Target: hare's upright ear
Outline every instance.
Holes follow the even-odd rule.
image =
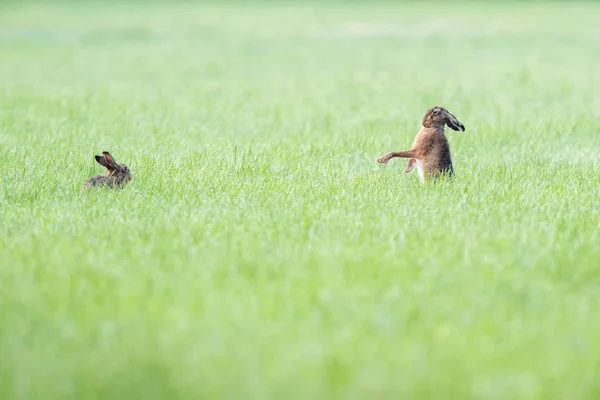
[[[106,159],[108,166],[109,164],[112,168],[116,168],[117,166],[117,165],[114,159],[111,154],[107,151],[103,151],[104,157]]]
[[[98,163],[109,170],[113,169],[112,168],[109,164],[104,156],[96,155],[95,158]]]

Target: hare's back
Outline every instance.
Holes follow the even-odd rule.
[[[84,188],[90,187],[93,186],[97,186],[106,184],[109,182],[109,178],[105,176],[99,175],[90,178],[86,180],[84,184]]]
[[[449,144],[447,138],[443,135],[438,134],[430,138],[431,141],[429,149],[429,153],[424,160],[424,170],[430,175],[436,174],[445,170],[452,170],[452,162]]]

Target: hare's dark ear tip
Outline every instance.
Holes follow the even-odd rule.
[[[110,156],[110,153],[108,151],[104,151],[102,152],[105,156],[108,155]]]
[[[95,160],[99,162],[104,159],[104,157],[99,155],[95,155]]]

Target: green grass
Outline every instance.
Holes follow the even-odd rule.
[[[599,232],[600,118],[598,50],[600,5],[591,3],[433,4],[226,5],[11,3],[0,10],[0,399],[334,398],[389,399],[592,399],[600,397],[600,236]],[[387,151],[409,149],[427,107],[444,105],[466,125],[466,133],[449,131],[456,178],[420,186],[416,172],[403,174],[405,159],[379,165],[373,160]],[[131,168],[134,178],[124,191],[80,191],[85,178],[104,172],[92,157],[105,149]]]

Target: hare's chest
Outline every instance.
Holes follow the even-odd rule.
[[[421,183],[424,183],[424,168],[422,160],[418,159],[416,159],[416,166],[419,177]]]

